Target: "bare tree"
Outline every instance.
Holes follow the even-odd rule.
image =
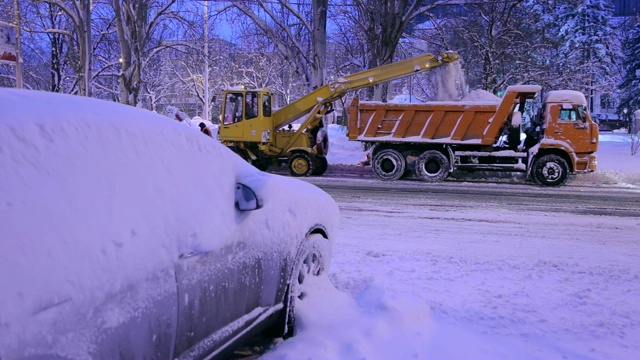
[[[305,2],[294,3],[282,0],[272,2],[257,1],[257,3],[246,1],[233,2],[232,6],[250,19],[266,38],[272,42],[276,50],[290,65],[294,69],[294,73],[302,76],[309,91],[324,84],[326,61],[326,35],[328,0],[313,0],[309,3]]]
[[[49,34],[60,34],[65,36],[72,40],[71,49],[77,49],[77,61],[73,62],[78,78],[78,95],[91,96],[92,92],[92,62],[93,58],[92,21],[92,0],[35,0],[45,3],[47,3],[57,8],[70,18],[73,25],[71,30],[53,28],[45,30]]]
[[[154,54],[165,48],[158,39],[154,39],[155,33],[163,22],[171,18],[178,18],[178,14],[170,9],[177,0],[152,0],[148,1],[132,0],[112,0],[115,17],[115,21],[120,47],[120,57],[121,69],[119,78],[120,92],[120,102],[134,106],[138,105],[142,83],[142,76],[145,65]]]
[[[396,54],[397,47],[409,24],[418,20],[418,17],[428,13],[437,7],[447,3],[449,1],[409,0],[347,0],[338,5],[342,8],[336,11],[338,19],[337,23],[338,27],[337,40],[345,45],[345,49],[354,64],[361,66],[361,70],[373,68],[393,62]],[[387,101],[388,84],[381,84],[367,90],[368,98],[380,101]]]

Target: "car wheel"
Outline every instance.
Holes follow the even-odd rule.
[[[541,157],[534,162],[532,170],[532,174],[535,181],[544,186],[558,186],[563,184],[567,180],[568,174],[568,163],[558,155],[550,154]]]
[[[416,161],[415,168],[415,173],[417,177],[424,181],[431,182],[438,182],[444,180],[449,174],[449,170],[450,164],[448,159],[442,152],[435,150],[427,150],[420,155]]]
[[[308,176],[312,173],[314,169],[312,160],[309,154],[302,152],[296,152],[290,157],[289,162],[289,168],[291,176],[297,177],[301,177]]]
[[[398,180],[404,174],[406,167],[406,162],[401,153],[393,149],[386,149],[375,154],[371,163],[373,171],[378,178],[389,181]]]
[[[310,287],[313,286],[313,279],[323,274],[326,270],[326,262],[328,258],[329,250],[329,243],[327,239],[317,234],[312,234],[306,238],[299,248],[284,299],[284,307],[276,323],[268,330],[267,334],[274,336],[280,336],[287,338],[294,335],[296,306],[307,297]]]
[[[324,174],[328,168],[328,162],[326,157],[322,156],[317,156],[316,159],[317,166],[316,167],[313,171],[312,175],[320,176]]]

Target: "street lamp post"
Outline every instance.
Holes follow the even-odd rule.
[[[210,120],[210,116],[209,111],[210,107],[209,96],[209,55],[208,44],[209,40],[208,31],[208,23],[209,19],[208,8],[208,1],[204,1],[204,57],[203,86],[203,102],[204,100],[203,116],[205,120]]]

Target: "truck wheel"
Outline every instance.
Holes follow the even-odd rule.
[[[447,157],[439,151],[435,150],[427,150],[420,155],[416,161],[415,170],[416,177],[417,177],[426,182],[438,182],[444,180],[449,174],[450,163]]]
[[[319,156],[315,158],[316,162],[316,166],[312,173],[312,175],[319,176],[323,175],[326,171],[328,168],[328,162],[326,157],[322,156]]]
[[[532,169],[532,176],[536,182],[544,186],[558,186],[564,184],[568,176],[569,167],[566,161],[561,156],[550,154],[549,155],[545,155],[537,159],[534,163]]]
[[[392,149],[385,149],[374,155],[371,165],[376,176],[383,180],[391,181],[399,179],[404,173],[406,166],[406,161],[400,152]]]
[[[289,160],[289,168],[291,176],[298,177],[304,177],[308,176],[312,173],[314,169],[313,162],[309,154],[302,152],[297,152],[292,155]]]

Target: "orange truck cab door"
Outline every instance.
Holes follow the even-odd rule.
[[[584,94],[578,91],[568,90],[549,91],[545,96],[543,103],[545,107],[545,130],[544,135],[545,139],[555,140],[561,143],[568,144],[577,157],[582,158],[581,162],[589,163],[588,167],[595,171],[595,156],[592,154],[596,152],[598,145],[598,130],[597,125],[593,122],[587,109],[587,102]]]
[[[550,104],[548,108],[548,117],[547,128],[545,132],[545,138],[559,141],[563,141],[571,145],[575,153],[587,153],[594,152],[591,133],[592,129],[591,122],[587,111],[585,105],[575,105],[567,103],[561,104]]]

